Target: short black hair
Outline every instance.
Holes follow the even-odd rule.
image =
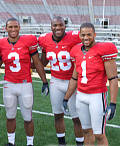
[[[54,16],[51,21],[52,24],[52,20],[53,22],[56,18],[56,20],[60,20],[64,22],[65,24],[64,18],[60,16]]]
[[[19,22],[16,18],[12,17],[10,18],[6,21],[6,28],[9,21],[17,21],[20,26],[20,23]]]
[[[80,32],[82,28],[92,28],[95,33],[95,28],[93,24],[88,22],[84,22],[86,23],[82,23],[80,27]]]
[[[63,17],[59,16],[54,16],[52,20],[56,19],[58,20],[61,19],[59,20],[64,20]]]

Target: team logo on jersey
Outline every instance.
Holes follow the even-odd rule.
[[[23,48],[17,48],[17,50],[21,50]]]
[[[78,35],[79,31],[75,30],[77,31],[73,31],[72,34],[73,35]]]
[[[62,46],[62,48],[66,48],[68,46]]]
[[[90,56],[87,58],[91,59],[95,56]]]

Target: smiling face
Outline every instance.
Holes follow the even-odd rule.
[[[61,18],[57,18],[57,17],[53,19],[51,23],[51,29],[53,33],[53,36],[55,40],[59,40],[63,37],[65,33],[65,27],[66,29],[65,24],[65,23],[63,19]]]
[[[20,26],[18,22],[14,20],[12,21],[8,21],[6,25],[6,30],[8,33],[8,39],[12,42],[16,41],[17,40],[19,36]]]
[[[95,44],[95,40],[96,34],[92,28],[90,28],[84,27],[86,28],[82,28],[80,31],[80,38],[85,47],[85,48],[89,50],[89,48],[90,48]]]

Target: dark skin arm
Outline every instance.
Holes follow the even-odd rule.
[[[66,93],[64,97],[64,99],[69,99],[71,96],[75,91],[77,87],[77,80],[75,80],[71,78],[69,82],[68,88]],[[73,78],[77,79],[78,77],[78,75],[76,71],[76,66],[75,64],[74,70],[72,76]]]
[[[44,83],[48,82],[47,81],[45,72],[44,67],[40,59],[39,60],[39,55],[37,52],[36,54],[32,56],[33,63],[35,67],[37,72],[41,78],[41,79],[43,82]]]
[[[46,58],[46,52],[42,52],[41,57],[41,61],[44,66],[46,66],[48,63],[49,62]]]
[[[42,52],[41,57],[39,57],[40,60],[44,67],[48,64],[49,61],[46,59],[46,53],[44,52]],[[35,66],[33,61],[31,64],[31,68],[34,69],[35,69]]]
[[[104,62],[104,64],[106,72],[108,79],[112,78],[113,77],[117,76],[117,66],[115,60],[112,60]],[[111,99],[111,103],[116,103],[118,91],[118,79],[117,78],[109,81],[110,95]]]
[[[0,67],[1,67],[3,63],[1,59],[0,62]]]

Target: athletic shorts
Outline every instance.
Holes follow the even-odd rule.
[[[33,99],[33,92],[32,83],[16,83],[6,82],[8,83],[4,84],[3,91],[3,99],[6,111],[6,115],[8,119],[14,119],[16,116],[17,109],[17,105],[19,104],[22,115],[24,120],[27,121],[31,121],[32,117],[32,113]]]
[[[68,87],[69,80],[64,80],[58,79],[52,76],[50,82],[50,96],[52,108],[53,113],[55,114],[59,114],[64,112],[63,109],[63,100]],[[76,111],[76,93],[74,93],[70,98],[68,102],[69,111],[72,118],[74,118],[78,117],[78,115]]]
[[[79,115],[79,116],[82,126],[83,129],[87,129],[91,128],[93,129],[93,133],[96,134],[103,134],[105,132],[106,118],[104,114],[105,110],[107,106],[107,92],[105,93],[91,94],[87,94],[77,91],[76,100],[76,104],[77,112]]]

